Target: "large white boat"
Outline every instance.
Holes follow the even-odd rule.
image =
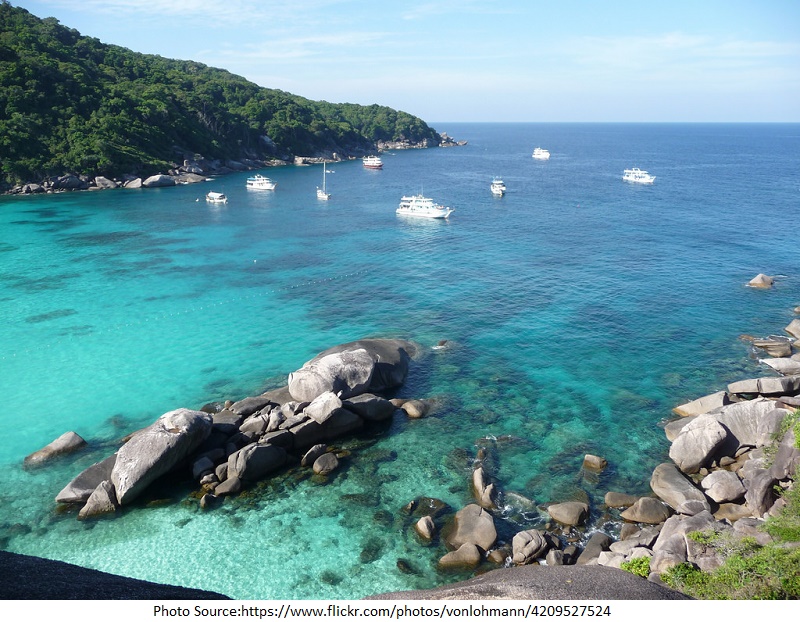
[[[494,177],[490,187],[492,194],[496,196],[503,196],[506,191],[506,187],[502,179],[498,177]]]
[[[316,192],[317,198],[321,200],[328,200],[331,196],[331,194],[327,192],[326,181],[326,177],[327,171],[325,163],[323,161],[323,183],[321,188],[317,186]]]
[[[225,194],[219,192],[209,191],[206,196],[206,201],[210,203],[225,204],[227,203],[227,198]]]
[[[647,184],[651,184],[655,181],[655,176],[650,175],[647,171],[643,171],[637,168],[633,168],[629,169],[625,169],[622,179],[634,183]]]
[[[372,169],[382,169],[383,164],[381,158],[373,155],[364,157],[362,161],[365,168]]]
[[[269,178],[259,174],[256,174],[255,176],[247,178],[246,184],[247,188],[270,190],[275,190],[277,183]]]
[[[435,218],[440,219],[447,218],[455,209],[437,204],[431,199],[420,194],[413,196],[403,196],[396,212],[396,214],[416,217]]]
[[[540,160],[546,160],[550,158],[550,153],[548,150],[538,147],[533,150],[532,158]]]

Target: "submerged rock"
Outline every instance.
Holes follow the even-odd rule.
[[[70,431],[65,433],[41,449],[25,457],[23,463],[25,467],[31,467],[40,465],[58,456],[67,454],[75,451],[86,445],[86,441],[75,432]]]

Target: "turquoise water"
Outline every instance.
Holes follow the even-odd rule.
[[[470,501],[470,467],[479,447],[488,448],[491,472],[500,489],[539,503],[589,497],[593,527],[614,530],[614,518],[599,507],[607,489],[646,494],[651,469],[666,458],[667,444],[660,427],[673,406],[762,371],[739,334],[780,334],[800,301],[800,249],[794,224],[800,211],[800,125],[433,124],[469,144],[465,147],[386,153],[383,171],[364,170],[359,161],[329,165],[330,202],[315,199],[321,166],[271,168],[277,191],[248,191],[239,173],[206,184],[157,190],[91,192],[38,197],[0,197],[0,390],[5,402],[0,460],[6,479],[0,498],[0,545],[10,551],[48,557],[133,577],[213,590],[244,599],[354,598],[383,591],[428,587],[460,578],[436,572],[444,547],[420,545],[402,508],[417,496],[437,497],[456,509]],[[396,418],[389,428],[340,443],[349,453],[341,470],[324,482],[290,470],[213,512],[200,512],[190,486],[152,495],[161,502],[133,508],[116,520],[82,523],[57,509],[52,498],[81,469],[114,451],[116,440],[174,408],[256,394],[285,382],[287,374],[326,347],[366,336],[401,337],[419,342],[423,350],[399,396],[437,398],[437,411],[426,420]],[[33,472],[21,469],[23,458],[69,429],[89,440],[88,450]],[[400,196],[420,191],[457,209],[448,222],[413,221],[394,215]],[[500,535],[542,524],[541,511],[508,493]],[[583,477],[579,467],[586,452],[606,456],[611,467],[598,478]],[[621,181],[622,170],[634,165],[657,176],[654,186],[634,186]],[[758,271],[781,276],[770,292],[743,287]],[[227,193],[227,206],[210,206],[201,198],[209,189]],[[503,198],[492,197],[488,185],[499,174],[509,188]],[[544,163],[529,157],[534,146],[549,148],[553,157]],[[398,558],[414,572],[400,572]],[[431,349],[442,338],[450,347]]]

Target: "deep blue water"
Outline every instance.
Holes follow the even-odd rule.
[[[219,591],[238,598],[355,598],[381,591],[428,587],[455,579],[435,570],[444,547],[420,545],[401,509],[416,496],[438,497],[456,509],[469,502],[471,462],[479,447],[488,447],[493,475],[500,489],[539,503],[589,497],[593,528],[615,529],[615,516],[600,508],[607,489],[647,494],[650,471],[666,457],[667,443],[659,427],[675,405],[721,388],[730,381],[765,372],[739,335],[780,334],[800,301],[800,249],[795,224],[800,213],[800,125],[646,124],[432,124],[469,144],[464,147],[386,153],[382,172],[365,170],[358,161],[329,165],[330,202],[315,199],[322,167],[281,167],[265,172],[279,182],[276,192],[246,190],[242,173],[198,185],[156,190],[87,192],[49,196],[0,198],[0,391],[6,403],[0,459],[6,481],[0,496],[0,545],[7,550],[58,559],[129,576]],[[52,498],[81,469],[114,451],[116,440],[174,408],[251,395],[285,382],[286,375],[327,346],[367,336],[395,336],[415,340],[424,348],[400,396],[438,398],[435,414],[416,422],[397,417],[388,430],[341,444],[352,451],[342,470],[324,483],[289,472],[207,514],[183,491],[168,503],[131,509],[118,519],[87,524],[57,510]],[[33,472],[21,469],[23,458],[69,429],[90,441],[88,451]],[[394,211],[402,195],[421,192],[457,209],[447,222],[403,220]],[[541,511],[507,493],[501,533],[542,525]],[[604,455],[611,465],[599,479],[583,477],[579,467],[586,452]],[[623,183],[622,171],[635,165],[657,176],[652,187]],[[769,292],[744,287],[759,272],[781,276]],[[201,197],[212,188],[230,196],[226,207],[209,206]],[[509,188],[503,198],[492,197],[488,185],[499,174]],[[544,163],[530,157],[534,146],[549,148],[552,158]],[[417,574],[399,572],[397,559],[406,560]],[[442,338],[449,348],[431,349]]]

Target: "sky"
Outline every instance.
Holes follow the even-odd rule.
[[[39,17],[55,17],[63,25],[105,42],[169,58],[188,59],[228,70],[264,87],[275,88],[316,100],[386,105],[437,122],[800,122],[800,3],[796,0],[675,0],[637,3],[612,0],[277,0],[10,0]]]

